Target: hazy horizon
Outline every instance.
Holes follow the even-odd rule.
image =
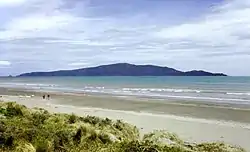
[[[53,0],[49,1],[39,0],[0,0],[0,75],[18,75],[22,73],[38,71],[47,71],[76,69],[116,63],[128,63],[142,65],[148,64],[174,68],[181,71],[200,70],[217,73],[223,73],[234,76],[250,76],[250,68],[246,65],[250,65],[250,19],[248,14],[250,14],[250,0],[209,0],[205,1],[197,0],[108,0]]]

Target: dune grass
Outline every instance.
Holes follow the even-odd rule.
[[[24,106],[17,104],[13,102],[9,103],[0,102],[0,151],[7,152],[85,152],[245,152],[242,148],[232,146],[221,143],[212,143],[192,144],[182,141],[177,135],[164,131],[155,131],[146,135],[141,139],[139,134],[139,130],[136,127],[119,120],[113,121],[107,118],[103,119],[91,116],[79,117],[73,114],[70,115],[66,114],[51,114],[47,111],[39,108],[29,109]]]

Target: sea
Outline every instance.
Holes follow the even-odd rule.
[[[35,90],[45,91],[49,91],[86,93],[100,95],[107,95],[121,97],[132,97],[151,98],[168,101],[172,100],[177,101],[188,101],[211,102],[227,104],[235,104],[250,105],[250,77],[179,77],[163,76],[159,77],[155,76],[148,77],[124,77],[118,76],[120,77],[18,77],[0,78],[0,87],[15,88]]]

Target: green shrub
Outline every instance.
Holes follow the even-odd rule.
[[[25,142],[21,142],[17,144],[19,145],[16,146],[15,152],[36,152],[36,150],[32,144],[30,143]]]
[[[38,140],[37,140],[35,144],[34,142],[36,152],[52,152],[56,149],[52,146],[54,145],[46,139],[42,139],[42,138]]]
[[[33,112],[31,116],[32,116],[31,120],[32,118],[33,123],[35,126],[44,124],[45,120],[47,120],[49,118],[49,114],[48,114],[44,112],[34,112],[34,114]]]
[[[69,123],[71,124],[76,123],[78,118],[77,117],[75,114],[71,114],[69,117]]]
[[[93,116],[89,116],[89,115],[86,117],[82,117],[79,119],[83,122],[88,123],[92,125],[96,125],[101,122],[101,118],[100,118]]]
[[[27,108],[25,106],[16,104],[13,102],[9,102],[11,103],[7,103],[7,106],[5,110],[5,116],[11,117],[18,116],[24,116],[27,112]]]

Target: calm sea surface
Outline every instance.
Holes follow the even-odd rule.
[[[206,101],[227,103],[250,104],[250,77],[31,77],[27,78],[0,78],[0,87],[8,87],[32,89],[55,91],[74,92],[80,92],[102,94],[109,94],[115,96],[138,96],[148,98],[168,99],[175,100],[189,100]]]

